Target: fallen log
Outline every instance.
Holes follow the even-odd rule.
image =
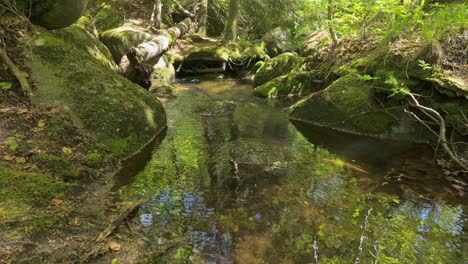
[[[121,60],[119,64],[119,73],[128,79],[148,89],[151,85],[150,80],[153,65],[157,63],[159,59],[170,47],[176,40],[187,33],[195,30],[196,26],[194,22],[190,18],[186,18],[181,22],[166,30],[160,30],[154,38],[135,47],[130,48]]]

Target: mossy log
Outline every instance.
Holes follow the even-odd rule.
[[[169,49],[172,44],[180,37],[194,30],[195,24],[189,17],[173,27],[166,30],[162,30],[152,39],[128,50],[126,54],[121,60],[119,66],[119,71],[121,75],[134,82],[139,84],[144,87],[150,87],[150,77],[153,65],[157,63],[162,54]]]

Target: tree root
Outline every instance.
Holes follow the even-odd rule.
[[[32,92],[27,79],[28,75],[28,74],[18,68],[11,60],[4,49],[0,47],[0,58],[4,63],[19,82],[23,93],[25,95],[28,97],[32,97]]]
[[[415,108],[419,110],[434,121],[439,125],[439,132],[438,134],[433,130],[422,120],[414,114],[412,114],[413,117],[425,126],[434,134],[438,136],[439,142],[438,142],[451,159],[452,160],[466,171],[468,171],[468,165],[461,161],[457,156],[451,149],[448,143],[446,136],[446,126],[444,118],[435,110],[426,106],[422,106],[413,94],[409,93],[408,96],[410,105]]]

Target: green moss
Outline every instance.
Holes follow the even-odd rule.
[[[34,101],[60,107],[69,111],[75,124],[90,133],[102,142],[127,141],[126,148],[120,147],[116,148],[114,144],[107,146],[112,150],[116,150],[115,154],[121,157],[138,149],[167,123],[164,110],[160,103],[148,92],[119,75],[104,63],[92,51],[98,41],[79,27],[70,27],[62,30],[48,31],[38,29],[37,37],[33,42],[33,59],[30,64],[33,74],[33,78],[38,82],[38,87],[35,93]],[[106,49],[100,43],[102,49]]]
[[[98,32],[102,32],[107,30],[121,26],[124,22],[124,12],[120,10],[116,4],[112,3],[112,4],[103,3],[97,8],[98,10],[93,17],[94,23],[96,28]]]
[[[103,162],[103,157],[101,154],[97,153],[90,153],[85,156],[85,161],[88,166],[92,167],[97,168],[101,166]]]
[[[261,85],[275,78],[288,73],[295,67],[302,62],[301,58],[295,54],[291,53],[285,53],[266,61],[260,68],[255,75],[254,82],[255,86]]]
[[[125,139],[115,138],[113,139],[106,139],[103,143],[107,146],[108,150],[115,154],[115,155],[119,157],[123,157],[128,153],[130,148],[129,139]]]
[[[62,181],[55,179],[50,175],[24,172],[17,170],[4,163],[0,163],[0,186],[3,186],[0,190],[0,200],[3,204],[1,212],[5,212],[15,208],[15,203],[19,203],[21,207],[39,206],[48,204],[51,199],[61,198],[68,185]],[[7,207],[12,206],[11,209]]]
[[[68,158],[62,157],[57,156],[52,154],[37,154],[32,158],[35,163],[40,167],[48,170],[55,175],[59,176],[61,179],[66,180],[78,179],[81,173],[79,168],[73,165]]]
[[[266,83],[255,88],[254,93],[255,96],[264,98],[271,97],[303,96],[305,96],[309,94],[317,91],[321,89],[320,85],[314,82],[315,78],[313,73],[309,72],[294,72],[278,77]]]
[[[120,62],[121,58],[124,56],[128,49],[132,47],[137,46],[142,43],[151,39],[152,35],[145,32],[143,29],[133,26],[126,25],[121,27],[110,29],[100,34],[100,39],[110,51],[115,61],[116,62]]]
[[[291,114],[292,118],[309,122],[319,125],[355,133],[373,135],[384,137],[406,137],[408,133],[414,132],[415,128],[410,126],[406,126],[403,121],[405,115],[401,109],[388,110],[384,109],[376,99],[376,95],[371,82],[362,81],[357,75],[349,75],[339,79],[323,90],[313,94],[294,105]]]

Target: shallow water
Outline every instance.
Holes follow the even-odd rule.
[[[147,166],[134,177],[121,179],[120,195],[125,199],[144,196],[151,200],[139,212],[140,230],[148,240],[149,247],[156,245],[170,245],[175,241],[185,241],[154,262],[159,263],[468,263],[466,199],[443,178],[443,172],[432,164],[432,153],[424,147],[403,143],[388,142],[340,133],[321,128],[291,123],[283,110],[289,103],[272,100],[260,100],[251,96],[252,86],[229,80],[195,82],[178,84],[177,98],[164,103],[169,117],[167,135],[155,150]]]

